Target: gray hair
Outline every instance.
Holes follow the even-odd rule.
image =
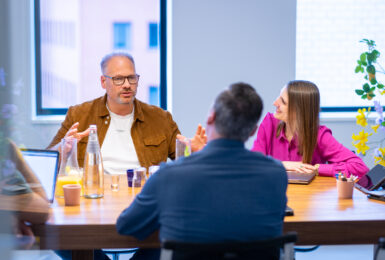
[[[263,102],[261,98],[252,86],[242,82],[233,84],[226,90],[220,93],[216,99],[213,107],[215,114],[215,126],[218,133],[225,138],[237,140],[244,142],[249,138],[253,130],[254,130],[261,115],[263,107]]]
[[[110,59],[114,58],[115,57],[124,57],[130,60],[133,64],[135,67],[135,63],[133,57],[129,54],[122,52],[117,52],[109,54],[105,56],[104,56],[100,63],[101,71],[103,75],[105,72],[105,70]]]

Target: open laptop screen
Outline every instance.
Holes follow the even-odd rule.
[[[57,151],[48,150],[26,149],[21,149],[22,154],[24,159],[28,164],[34,173],[38,178],[44,189],[50,202],[53,202],[54,198],[56,179],[57,175],[59,154]]]

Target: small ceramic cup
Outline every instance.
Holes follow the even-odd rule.
[[[354,182],[352,181],[347,181],[337,180],[337,184],[338,198],[341,199],[351,199],[353,194],[354,186]]]
[[[80,184],[65,184],[67,185],[63,185],[64,196],[65,206],[76,206],[80,205],[81,186]]]

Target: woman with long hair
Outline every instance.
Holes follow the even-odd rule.
[[[320,95],[317,87],[313,82],[296,80],[290,82],[282,89],[279,97],[275,100],[274,105],[277,108],[274,114],[268,113],[260,125],[257,137],[252,148],[253,151],[257,151],[275,158],[282,161],[286,170],[306,173],[310,173],[316,171],[319,175],[326,176],[335,176],[335,174],[341,172],[348,176],[352,175],[360,177],[366,174],[369,170],[363,161],[356,155],[337,141],[332,135],[331,129],[319,124],[320,102]]]

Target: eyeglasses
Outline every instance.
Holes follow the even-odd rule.
[[[135,75],[123,76],[119,76],[113,77],[105,75],[102,76],[112,79],[114,85],[119,86],[123,85],[125,83],[125,79],[127,79],[129,84],[137,84],[139,80],[140,75],[136,74]]]

